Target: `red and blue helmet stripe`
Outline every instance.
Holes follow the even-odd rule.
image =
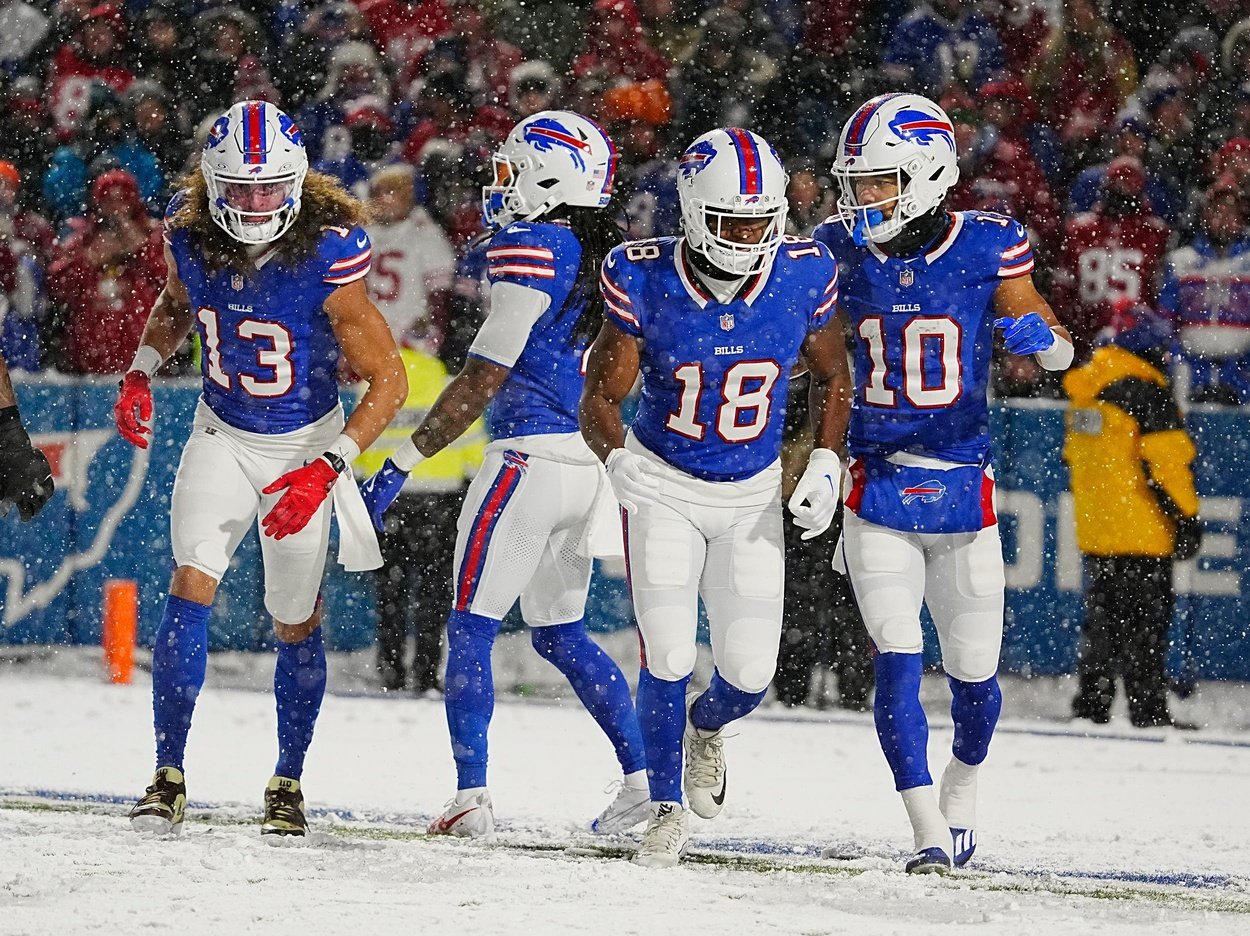
[[[245,163],[251,165],[264,164],[269,150],[265,112],[265,103],[253,101],[244,105],[242,122],[243,134],[242,147]]]
[[[738,156],[740,185],[740,195],[763,195],[763,168],[759,148],[751,132],[738,128],[725,128]]]
[[[901,91],[880,95],[871,99],[862,105],[851,118],[844,143],[848,155],[859,155],[860,148],[863,144],[865,134],[873,116],[881,106],[890,100],[901,96]]]

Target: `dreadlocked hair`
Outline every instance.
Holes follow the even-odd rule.
[[[564,309],[575,303],[584,303],[583,309],[574,325],[571,338],[574,344],[593,339],[602,326],[604,311],[603,299],[598,285],[602,263],[613,247],[624,242],[624,234],[616,219],[619,213],[614,201],[605,208],[566,207],[556,215],[565,219],[581,245],[582,250],[576,280],[565,301]],[[555,220],[544,216],[543,220]]]
[[[329,226],[349,228],[367,223],[370,219],[366,206],[343,189],[338,180],[326,174],[310,170],[303,181],[300,211],[292,225],[274,244],[280,244],[283,255],[289,262],[297,263],[313,255],[324,228]],[[230,268],[245,272],[253,269],[246,244],[233,238],[214,222],[208,211],[207,185],[199,168],[187,173],[178,184],[183,193],[182,202],[167,223],[170,230],[185,229],[192,234],[197,248],[211,270]]]

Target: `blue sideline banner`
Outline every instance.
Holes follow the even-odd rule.
[[[155,387],[156,431],[149,454],[132,448],[117,436],[111,420],[116,381],[62,378],[23,382],[17,388],[25,423],[53,465],[58,492],[34,523],[19,524],[15,514],[0,519],[0,644],[99,643],[103,581],[112,578],[136,578],[140,591],[140,641],[150,645],[172,569],[168,514],[172,483],[198,395],[198,381],[159,382]],[[1003,663],[1009,671],[1044,674],[1073,671],[1083,613],[1080,557],[1076,547],[1066,467],[1062,460],[1062,404],[1005,405],[995,410],[999,511],[1007,563],[1008,604]],[[1188,414],[1199,450],[1198,480],[1205,530],[1200,557],[1177,566],[1178,608],[1174,655],[1186,652],[1202,678],[1250,680],[1249,524],[1245,520],[1250,487],[1250,412],[1206,408]],[[269,620],[263,609],[259,545],[254,531],[243,542],[220,589],[210,625],[213,649],[259,649],[272,645]],[[375,623],[372,576],[346,573],[334,562],[338,544],[333,540],[323,589],[329,645],[336,650],[360,649],[372,643]],[[596,574],[586,619],[593,630],[613,630],[633,624],[623,581]]]

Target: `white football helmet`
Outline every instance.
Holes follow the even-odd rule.
[[[953,124],[943,109],[923,96],[906,93],[883,94],[864,103],[848,120],[842,131],[832,172],[840,187],[839,218],[858,244],[887,242],[897,235],[908,222],[938,206],[959,177]],[[860,204],[856,191],[856,181],[865,177],[892,174],[899,194]]]
[[[493,157],[494,181],[482,189],[483,214],[487,224],[502,227],[516,220],[535,220],[559,205],[599,208],[609,205],[617,160],[617,152],[610,138],[594,121],[570,111],[543,111],[523,119],[511,131]]]
[[[234,105],[213,123],[205,143],[200,168],[207,186],[208,210],[213,220],[233,238],[248,244],[269,243],[281,237],[291,226],[299,212],[302,187],[308,168],[308,160],[300,131],[288,115],[265,101],[244,101]]]
[[[787,191],[788,177],[775,151],[762,137],[750,131],[737,128],[720,128],[700,136],[679,159],[677,183],[685,237],[691,248],[701,253],[720,270],[741,275],[759,272],[770,264],[782,241],[788,209]],[[767,219],[769,223],[757,243],[741,243],[724,236],[728,227],[744,218],[756,220]]]

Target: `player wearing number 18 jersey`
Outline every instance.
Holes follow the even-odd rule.
[[[605,463],[626,516],[628,574],[644,657],[636,702],[647,753],[653,816],[634,861],[650,867],[678,863],[688,843],[688,818],[682,804],[684,743],[684,788],[691,810],[708,819],[720,812],[727,791],[722,729],[758,706],[775,671],[781,626],[783,567],[780,448],[789,377],[801,353],[812,373],[812,411],[817,447],[790,503],[796,521],[817,536],[832,522],[840,473],[837,449],[844,433],[846,407],[834,401],[850,390],[843,337],[831,321],[837,298],[837,267],[825,247],[810,240],[784,237],[787,177],[774,151],[754,132],[734,128],[714,130],[695,141],[678,162],[684,236],[630,243],[613,249],[603,265],[601,284],[607,316],[590,356],[581,410],[583,435]],[[685,698],[696,656],[697,603],[701,595],[708,613],[715,670],[707,691]],[[626,435],[618,407],[642,371],[642,397],[637,417]]]
[[[166,223],[167,284],[151,310],[142,341],[114,408],[120,434],[145,449],[154,405],[149,378],[197,326],[202,347],[203,393],[174,483],[170,517],[175,570],[153,654],[153,701],[157,748],[155,779],[130,815],[136,830],[180,832],[186,799],[182,762],[193,710],[205,676],[210,605],[237,546],[261,511],[266,604],[279,642],[275,678],[279,750],[278,764],[265,792],[264,834],[305,835],[300,776],[325,688],[326,670],[318,596],[328,545],[332,495],[341,533],[340,561],[350,569],[376,568],[382,560],[348,464],[373,442],[398,410],[407,393],[406,375],[385,321],[367,296],[363,278],[370,268],[369,240],[357,224],[364,212],[331,178],[309,172],[300,132],[287,115],[263,101],[237,103],[212,125],[198,170],[171,204]],[[336,380],[339,350],[370,387],[345,423]]]
[[[958,180],[953,127],[941,108],[917,94],[887,94],[868,101],[854,113],[842,132],[834,172],[841,186],[840,213],[813,234],[837,256],[842,277],[839,304],[856,338],[854,396],[848,444],[850,485],[841,551],[864,622],[877,647],[875,713],[880,742],[913,825],[916,852],[906,870],[943,872],[967,862],[975,845],[976,777],[1002,706],[996,675],[1002,632],[1004,572],[994,506],[986,391],[995,327],[1003,327],[1008,352],[1035,355],[1042,367],[1060,371],[1072,361],[1071,339],[1032,285],[1033,253],[1024,227],[1004,215],[943,210],[945,191]],[[935,796],[926,757],[927,723],[919,701],[922,641],[920,610],[923,601],[933,615],[953,696],[954,755],[942,778],[940,802]]]

